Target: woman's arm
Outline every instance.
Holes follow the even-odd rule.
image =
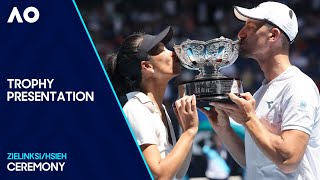
[[[161,159],[160,154],[156,145],[145,144],[140,146],[146,161],[155,179],[160,179],[158,180],[165,179],[163,180],[173,179],[173,178],[177,173],[180,169],[183,163],[187,157],[188,153],[192,146],[192,142],[196,134],[194,131],[187,131],[183,133],[182,134],[171,152],[163,159]]]
[[[190,150],[192,146],[192,143],[198,130],[198,117],[196,105],[196,101],[195,96],[186,96],[176,101],[175,106],[176,104],[176,109],[175,109],[179,123],[183,130],[183,132],[174,147],[172,151],[162,160],[160,154],[156,145],[150,144],[145,144],[140,146],[141,148],[147,163],[155,179],[166,179],[164,180],[172,179],[177,173],[180,170],[183,163],[187,158]]]

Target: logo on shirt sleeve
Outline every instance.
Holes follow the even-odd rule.
[[[270,109],[271,108],[273,103],[275,102],[272,101],[266,101],[266,102],[268,105],[268,109]]]
[[[307,102],[305,101],[300,101],[299,105],[299,109],[302,110],[306,110],[307,106]]]

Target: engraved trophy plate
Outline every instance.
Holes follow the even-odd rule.
[[[231,101],[226,94],[231,92],[238,94],[243,92],[241,81],[239,79],[229,78],[221,74],[219,70],[232,64],[236,61],[239,53],[239,45],[238,41],[233,41],[230,39],[222,37],[204,41],[192,40],[188,39],[179,45],[174,45],[174,49],[182,65],[188,69],[201,71],[193,80],[180,83],[179,89],[183,88],[185,96],[195,94],[197,98],[197,106],[200,107],[209,106],[208,103],[214,101],[231,103]]]

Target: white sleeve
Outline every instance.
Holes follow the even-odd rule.
[[[285,96],[286,97],[283,102],[283,111],[282,124],[281,131],[286,130],[293,129],[302,131],[310,135],[312,131],[313,127],[315,123],[316,109],[317,108],[316,104],[318,100],[318,95],[312,86],[307,83],[298,83],[298,82],[292,86]]]
[[[126,108],[124,108],[124,112],[126,115],[130,126],[133,131],[134,134],[138,144],[140,145],[147,144],[157,144],[158,140],[157,136],[156,131],[152,123],[152,114],[147,108],[142,105],[138,105],[137,104],[130,106],[126,106]]]

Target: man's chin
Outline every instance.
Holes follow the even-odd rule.
[[[239,57],[240,56],[244,58],[250,58],[250,53],[247,51],[243,49],[240,49],[239,53]]]

